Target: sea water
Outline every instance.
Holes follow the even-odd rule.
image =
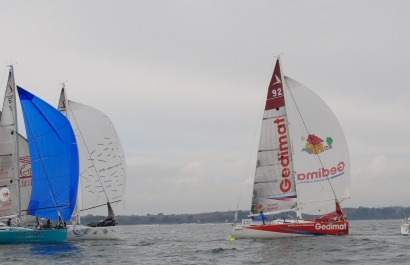
[[[410,264],[410,236],[401,236],[400,231],[401,220],[372,220],[368,221],[350,221],[350,236],[325,236],[292,238],[272,240],[244,240],[228,241],[231,224],[191,224],[169,225],[144,225],[122,226],[122,240],[79,241],[60,244],[40,244],[0,245],[0,264],[24,264],[28,265],[43,264],[173,264],[296,264]]]

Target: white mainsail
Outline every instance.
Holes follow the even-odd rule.
[[[5,217],[14,215],[19,216],[21,213],[21,209],[19,204],[18,171],[17,149],[16,147],[17,135],[16,99],[13,66],[10,70],[3,103],[2,114],[0,124],[0,216]]]
[[[19,161],[20,183],[20,196],[22,213],[21,220],[22,224],[26,223],[30,223],[34,222],[36,218],[33,216],[27,215],[27,211],[31,196],[32,186],[32,174],[31,161],[29,151],[29,147],[27,139],[19,134],[18,140],[19,150]]]
[[[269,86],[263,118],[258,152],[251,212],[255,214],[261,211],[270,212],[276,212],[291,208],[295,205],[296,191],[295,182],[293,176],[293,160],[291,154],[289,129],[285,104],[283,78],[280,69],[279,61],[278,61]]]
[[[16,99],[14,78],[13,67],[10,67],[9,76],[4,98],[0,121],[0,216],[19,215],[22,224],[34,221],[35,217],[27,215],[27,210],[31,195],[32,185],[32,178],[31,163],[28,143],[26,138],[19,134],[17,138],[18,146],[16,143],[16,136],[17,126],[16,122],[17,116],[15,106]],[[19,149],[19,161],[17,161],[17,145]],[[7,193],[9,192],[10,200],[6,200]],[[20,181],[20,191],[17,188]],[[20,199],[18,195],[19,191],[20,193]],[[19,211],[19,204],[21,208]]]

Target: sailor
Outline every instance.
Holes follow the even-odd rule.
[[[263,210],[261,210],[258,218],[261,222],[262,220],[263,225],[265,225],[265,220],[266,218],[263,212]]]
[[[46,227],[47,229],[51,229],[51,220],[49,219],[47,219]]]
[[[7,226],[11,226],[11,218],[8,218],[7,222]]]

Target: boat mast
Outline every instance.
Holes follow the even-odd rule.
[[[295,172],[294,163],[292,163],[292,169],[294,182],[295,186],[296,198],[296,208],[295,206],[296,211],[296,215],[298,219],[302,219],[302,215],[300,211],[299,211],[297,195],[298,194],[297,187]],[[283,88],[284,90],[286,85],[288,91],[290,91],[289,87],[287,84],[284,74],[283,67],[281,61],[280,55],[278,55],[277,58],[278,62],[279,61],[281,78],[283,86]],[[288,144],[289,152],[289,156],[291,161],[295,161],[293,159],[293,154],[292,149],[293,151],[292,142],[289,142]],[[287,123],[287,129],[288,127],[290,132],[291,128],[291,127],[288,119],[286,119]],[[285,105],[284,107],[286,108],[286,97],[284,97]],[[290,135],[289,131],[288,134],[289,135]]]
[[[59,97],[58,107],[57,107],[60,112],[68,119],[68,109],[69,107],[67,98],[66,94],[65,85],[66,80],[65,82],[60,83],[62,87],[61,88],[60,99]],[[75,223],[75,224],[79,224],[81,223],[80,218],[79,211],[79,206],[78,197],[79,197],[77,194],[77,199],[75,208],[74,209]],[[81,179],[80,177],[79,183],[80,183],[79,187],[82,187],[81,186]],[[81,192],[81,188],[79,188],[77,192]],[[72,122],[69,119],[70,123]],[[81,173],[80,171],[80,175],[81,177]]]
[[[21,214],[21,181],[20,177],[19,156],[19,152],[18,131],[17,114],[16,93],[16,88],[15,84],[14,75],[13,65],[9,65],[10,69],[10,78],[11,84],[7,84],[9,85],[11,90],[12,90],[12,106],[13,110],[12,111],[12,115],[14,123],[14,131],[13,131],[15,139],[16,145],[15,143],[16,159],[15,165],[16,169],[13,172],[14,176],[17,181],[18,187],[17,186],[18,196],[18,217],[20,220]]]

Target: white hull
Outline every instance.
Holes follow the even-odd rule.
[[[410,229],[409,224],[402,224],[401,229],[401,234],[404,235],[410,235]]]
[[[120,239],[120,228],[117,226],[97,227],[93,227],[82,225],[67,225],[67,241],[86,240],[105,240]]]
[[[287,238],[294,237],[307,236],[311,236],[313,235],[301,234],[294,234],[275,232],[256,230],[247,229],[246,227],[239,226],[235,227],[234,227],[231,233],[231,240],[240,239],[272,239]]]
[[[312,235],[304,234],[297,234],[285,233],[259,230],[249,229],[249,227],[256,226],[261,226],[262,224],[255,223],[251,225],[240,225],[240,224],[233,227],[230,237],[230,239],[234,240],[235,239],[269,239],[286,238],[304,236],[310,236]],[[272,224],[280,224],[278,223],[273,221]],[[300,223],[304,222],[303,220],[299,220]],[[290,222],[294,223],[293,220]]]

